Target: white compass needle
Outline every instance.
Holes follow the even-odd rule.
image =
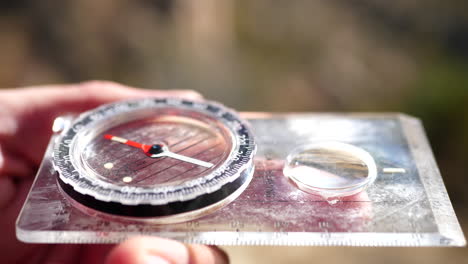
[[[165,151],[160,154],[154,155],[151,156],[164,156],[180,160],[186,162],[209,168],[213,167],[214,165],[214,164],[200,160],[189,157],[175,153],[169,151]]]

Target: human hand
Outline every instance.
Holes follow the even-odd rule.
[[[132,98],[165,96],[180,97],[191,99],[201,99],[200,95],[192,91],[152,91],[135,89],[109,82],[94,81],[73,85],[57,85],[0,91],[0,209],[2,213],[0,220],[0,248],[2,252],[2,260],[6,263],[105,263],[114,264],[147,263],[223,263],[227,262],[227,255],[218,248],[199,245],[187,245],[171,240],[153,237],[139,237],[128,240],[115,247],[108,245],[51,245],[25,244],[18,241],[15,234],[15,221],[28,192],[51,135],[51,127],[54,119],[61,114],[76,112],[82,112],[108,102]]]

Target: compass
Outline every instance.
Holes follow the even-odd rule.
[[[117,243],[139,234],[176,239],[184,242],[214,245],[413,246],[464,246],[466,242],[452,207],[422,126],[418,119],[399,114],[385,114],[247,113],[249,126],[234,112],[216,103],[165,98],[127,101],[104,106],[78,116],[57,118],[53,128],[56,133],[52,136],[40,168],[16,223],[16,233],[19,240],[30,243]],[[255,153],[255,176],[252,160]],[[250,131],[255,133],[255,144]]]
[[[125,101],[105,105],[80,115],[61,133],[53,153],[53,164],[58,173],[57,180],[62,191],[75,203],[85,208],[106,214],[135,218],[169,219],[173,217],[185,220],[203,215],[232,201],[245,189],[251,180],[254,169],[252,160],[256,150],[256,146],[249,127],[234,111],[214,102],[185,100],[174,98],[157,98]]]

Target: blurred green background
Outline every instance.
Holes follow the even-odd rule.
[[[195,89],[210,99],[217,100],[241,111],[398,111],[419,117],[423,120],[455,209],[465,230],[468,226],[468,182],[465,178],[468,167],[468,35],[468,1],[410,1],[340,0],[294,1],[266,0],[246,1],[222,0],[179,1],[161,0],[123,1],[112,0],[52,1],[2,0],[0,6],[0,87],[7,88],[53,83],[77,82],[93,79],[111,80],[129,85],[153,89]],[[331,263],[410,263],[422,261],[426,263],[468,263],[467,249],[414,249],[227,247],[234,263],[318,263],[324,261]]]

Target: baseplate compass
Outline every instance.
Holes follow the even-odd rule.
[[[421,125],[417,119],[399,114],[294,114],[243,113],[248,123],[233,111],[217,103],[202,101],[198,102],[171,98],[125,101],[103,106],[74,118],[61,118],[54,128],[63,132],[53,135],[44,159],[17,222],[17,236],[22,241],[36,243],[116,243],[135,235],[154,235],[192,243],[219,245],[336,245],[359,246],[464,246],[465,241]]]

